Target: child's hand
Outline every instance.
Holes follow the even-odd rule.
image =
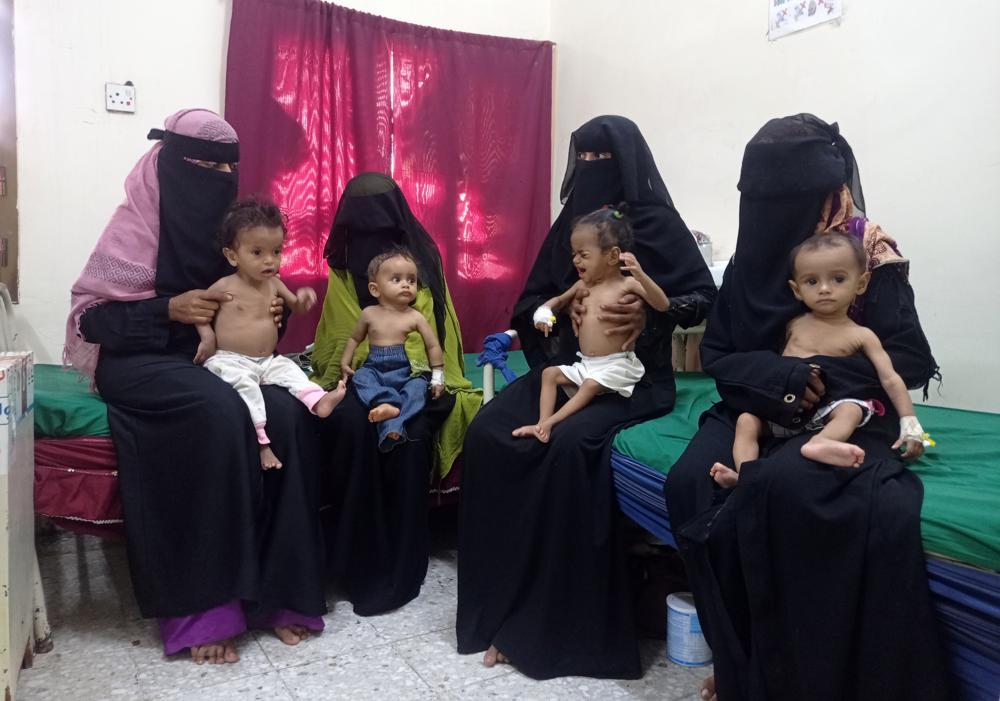
[[[317,296],[314,290],[308,287],[304,287],[299,289],[296,294],[298,304],[302,313],[309,311],[317,302]]]
[[[643,271],[634,254],[630,252],[622,252],[620,256],[621,267],[623,271],[627,271],[634,276],[641,275]]]
[[[432,368],[432,372],[430,386],[430,392],[433,399],[438,399],[445,389],[444,372],[444,366]]]
[[[193,361],[196,364],[202,364],[216,352],[216,345],[214,341],[206,341],[202,340],[199,344],[195,355]]]
[[[901,456],[903,460],[915,460],[922,456],[925,450],[922,439],[909,437],[898,439],[892,447],[895,449],[905,446],[904,451]]]
[[[555,319],[553,311],[548,305],[540,305],[533,314],[533,321],[535,328],[543,333],[547,338],[552,329]]]
[[[351,368],[352,367],[348,364],[341,363],[341,376],[345,381],[354,375],[355,371]]]
[[[912,415],[900,417],[900,436],[892,446],[894,450],[906,445],[904,451],[901,457],[905,460],[914,460],[920,457],[924,453],[923,436],[924,432],[916,417]]]

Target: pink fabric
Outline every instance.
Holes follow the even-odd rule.
[[[119,489],[116,451],[109,436],[96,437],[40,438],[35,440],[34,505],[36,513],[49,517],[104,526],[123,522],[123,509]]]
[[[110,301],[135,301],[153,298],[154,292],[159,235],[159,191],[156,164],[161,142],[156,142],[138,161],[125,181],[125,201],[118,206],[92,252],[81,275],[71,289],[71,308],[67,324],[63,361],[89,377],[94,377],[100,346],[85,342],[79,332],[80,317],[89,307]],[[202,109],[188,109],[175,113],[165,121],[165,129],[184,135],[216,141],[236,142],[236,131],[216,113]]]
[[[311,412],[315,413],[314,410],[315,405],[321,400],[327,391],[317,385],[313,388],[304,390],[297,395],[297,399],[303,403]]]
[[[324,292],[328,268],[322,254],[339,198],[347,181],[362,171],[379,171],[394,177],[413,211],[440,247],[447,281],[462,325],[465,347],[478,348],[484,335],[508,328],[512,309],[550,224],[552,44],[461,33],[394,21],[315,0],[241,0],[233,4],[226,85],[226,116],[239,131],[244,149],[240,179],[241,193],[259,192],[273,198],[290,218],[281,275]],[[313,340],[320,304],[310,316],[292,317],[278,350],[292,353]]]
[[[238,636],[247,630],[248,622],[239,600],[234,600],[200,613],[187,616],[158,619],[165,655],[172,655],[191,647],[218,642]],[[264,629],[297,625],[305,627],[314,632],[321,632],[325,626],[322,617],[306,616],[284,608],[271,613],[253,615],[249,622],[249,626],[256,629]]]
[[[269,445],[270,441],[266,433],[266,426],[263,422],[259,424],[254,424],[254,427],[259,445]]]

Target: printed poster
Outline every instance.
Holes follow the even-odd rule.
[[[769,23],[768,38],[772,41],[791,33],[814,26],[818,24],[840,18],[842,14],[842,0],[769,0]]]

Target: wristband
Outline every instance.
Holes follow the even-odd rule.
[[[551,308],[542,304],[536,310],[533,315],[533,325],[543,324],[547,326],[551,329],[556,319]]]
[[[431,379],[430,385],[434,386],[444,386],[444,371],[443,367],[436,367],[432,368]]]

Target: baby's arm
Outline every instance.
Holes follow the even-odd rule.
[[[906,459],[916,459],[923,453],[922,429],[915,416],[913,404],[904,381],[895,370],[889,357],[876,334],[869,329],[862,327],[862,350],[874,366],[878,374],[880,382],[900,417],[900,437],[892,447],[896,448],[905,443],[906,447],[902,457]]]
[[[196,329],[200,337],[200,341],[193,360],[194,364],[201,364],[214,355],[217,349],[215,332],[211,323],[206,323],[202,324],[195,324]],[[208,288],[208,291],[215,292],[225,292],[227,287],[226,278],[222,278]]]
[[[308,287],[300,288],[294,295],[285,284],[279,278],[273,278],[275,295],[282,299],[292,312],[296,314],[303,314],[307,312],[315,305],[317,298],[315,291]]]
[[[666,311],[670,305],[669,299],[666,294],[658,284],[644,272],[633,253],[624,251],[621,255],[622,269],[629,272],[632,276],[626,283],[626,290],[640,296],[654,309],[661,312]]]
[[[548,300],[539,307],[536,311],[533,319],[535,327],[542,332],[547,337],[552,328],[552,316],[573,300],[576,295],[579,288],[583,285],[582,281],[577,281],[574,285],[563,293]]]
[[[422,314],[413,309],[411,313],[415,315],[416,328],[423,338],[429,362],[432,369],[431,390],[432,398],[437,399],[444,390],[444,358],[442,349],[436,335]]]
[[[341,367],[342,379],[346,380],[354,374],[354,370],[351,366],[353,360],[353,356],[359,344],[368,336],[369,316],[366,308],[360,312],[358,321],[346,342],[341,359]]]

